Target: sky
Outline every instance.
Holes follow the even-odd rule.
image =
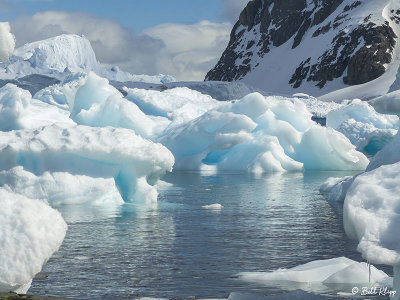
[[[51,37],[65,33],[83,34],[89,39],[96,54],[98,60],[106,66],[118,65],[121,69],[136,74],[169,74],[180,80],[203,80],[206,74],[217,62],[229,41],[229,34],[241,11],[250,0],[93,0],[0,0],[0,22],[10,22],[11,32],[15,35],[17,48],[26,43]]]

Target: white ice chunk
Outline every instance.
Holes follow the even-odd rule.
[[[56,123],[64,123],[73,125],[75,124],[69,117],[69,112],[66,111],[54,106],[31,98],[31,96],[29,92],[11,84],[8,84],[0,89],[0,131],[6,131],[30,128],[35,128]]]
[[[326,117],[329,112],[335,109],[342,107],[344,105],[339,103],[331,102],[321,101],[314,97],[306,94],[301,93],[297,93],[292,96],[296,99],[304,103],[309,111],[315,116],[318,117]]]
[[[53,125],[33,130],[24,130],[8,132],[0,132],[0,170],[8,170],[17,166],[23,166],[25,170],[39,176],[43,175],[46,171],[53,172],[69,173],[73,175],[83,175],[95,178],[113,178],[117,187],[125,201],[143,201],[147,200],[156,201],[157,192],[152,185],[167,171],[171,171],[174,161],[172,154],[163,146],[144,139],[137,135],[131,130],[107,127],[99,128],[82,126],[64,127],[57,125]]]
[[[26,293],[34,276],[41,271],[43,265],[60,246],[66,234],[67,226],[60,213],[50,207],[41,201],[27,198],[21,195],[12,193],[0,188],[0,292],[17,291],[21,293]]]
[[[354,119],[355,121],[367,124],[370,124],[379,129],[389,129],[398,128],[399,124],[399,118],[395,115],[384,115],[376,112],[374,108],[366,102],[358,99],[354,99],[350,104],[334,110],[330,111],[327,116],[327,126],[337,129],[343,122],[350,119]]]
[[[0,71],[0,76],[6,78],[18,78],[33,74],[39,74],[46,75],[62,79],[70,74],[82,72],[87,73],[92,71],[101,76],[113,80],[123,82],[128,81],[147,82],[159,84],[163,83],[176,82],[175,78],[169,75],[158,74],[153,76],[147,75],[133,75],[120,69],[119,67],[115,66],[109,69],[104,67],[98,62],[94,52],[88,39],[84,36],[80,36],[73,34],[64,34],[39,41],[26,44],[18,48],[12,53],[14,38],[9,32],[9,27],[8,23],[1,23],[0,29],[3,33],[2,46],[3,52],[0,48],[0,57],[3,53],[3,67]],[[4,60],[10,54],[12,54],[8,61]]]
[[[397,133],[393,140],[380,151],[372,158],[370,163],[368,166],[366,171],[369,171],[377,168],[383,165],[387,165],[395,163],[399,161],[400,161],[400,153],[399,149],[400,145],[400,133]]]
[[[37,92],[33,97],[33,98],[41,101],[58,107],[65,110],[69,111],[69,102],[72,106],[77,91],[80,86],[84,84],[85,79],[87,75],[84,73],[76,73],[65,77],[60,84],[56,84],[45,88]]]
[[[179,87],[162,91],[162,92],[153,90],[131,89],[125,87],[124,89],[127,93],[126,98],[139,106],[141,110],[147,114],[165,117],[171,119],[181,118],[185,120],[190,120],[198,117],[207,111],[220,105],[223,103],[216,100],[209,96],[188,88],[186,87]]]
[[[124,203],[113,178],[95,178],[83,175],[73,175],[69,173],[55,172],[44,172],[41,176],[37,176],[30,172],[24,170],[19,166],[6,171],[0,171],[0,185],[17,193],[22,194],[30,198],[40,199],[48,203],[53,207],[56,207],[67,204],[85,204],[113,206],[117,206]]]
[[[373,154],[374,154],[381,149],[392,140],[398,129],[399,125],[399,118],[395,115],[384,115],[376,112],[374,108],[366,102],[356,99],[349,104],[340,108],[330,111],[327,116],[327,125],[339,131],[349,138],[352,143],[356,146],[358,150]]]
[[[344,204],[344,224],[346,232],[349,237],[359,241],[358,249],[362,254],[364,258],[374,263],[385,264],[395,266],[400,265],[400,237],[398,233],[400,226],[400,188],[399,184],[400,176],[400,161],[394,164],[382,166],[364,174],[359,175],[349,189]]]
[[[220,210],[224,207],[221,204],[217,203],[216,204],[206,205],[202,206],[203,209],[214,210]]]
[[[373,106],[377,112],[384,114],[400,114],[400,90],[397,90],[387,94],[369,101],[369,104]]]
[[[74,99],[69,100],[69,106],[71,113],[71,118],[79,124],[100,127],[109,126],[132,129],[138,134],[147,137],[151,136],[156,123],[142,112],[137,105],[125,99],[119,91],[110,85],[107,79],[99,77],[92,72],[82,81],[82,85],[77,90]]]
[[[339,178],[328,178],[320,187],[320,192],[324,194],[327,194],[327,200],[331,202],[343,202],[346,196],[347,191],[349,187],[350,187],[354,180],[354,176],[345,176],[347,177]]]
[[[16,85],[8,84],[0,89],[0,131],[8,131],[23,128],[20,119],[24,114],[30,104],[31,96],[29,92],[19,88]]]
[[[337,129],[338,131],[342,133],[355,145],[357,150],[373,155],[390,143],[394,137],[397,133],[398,129],[380,129],[371,124],[366,123],[358,122],[353,119],[348,119],[341,124]]]
[[[370,161],[362,153],[358,152],[346,137],[342,134],[332,129],[315,125],[304,134],[295,155],[295,159],[304,163],[305,169],[314,170],[364,170]]]
[[[314,261],[288,269],[280,269],[269,272],[247,272],[239,273],[238,275],[241,280],[261,284],[269,285],[274,282],[290,282],[316,284],[370,284],[382,282],[388,278],[387,274],[373,266],[369,267],[366,262],[357,262],[344,257],[339,257],[330,259]]]
[[[304,169],[333,170],[364,170],[369,161],[362,153],[358,152],[344,135],[330,128],[325,128],[318,125],[311,120],[311,115],[304,103],[295,99],[287,100],[282,97],[264,97],[257,93],[253,93],[234,103],[225,103],[193,120],[166,130],[159,140],[172,151],[176,159],[176,169],[202,169],[204,165],[213,165],[218,170],[238,170],[256,173],[263,173],[292,170],[300,171]]]
[[[91,71],[100,72],[101,66],[97,59],[88,39],[75,35],[68,35],[64,34],[59,36],[40,41],[27,44],[15,50],[9,66],[8,67],[9,73],[23,73],[24,75],[33,74],[46,74],[51,73],[50,71],[62,73],[67,67],[71,72]]]

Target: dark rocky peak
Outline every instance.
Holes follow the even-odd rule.
[[[327,47],[319,53],[314,51],[309,57],[304,57],[304,50],[299,50],[299,60],[296,65],[287,66],[293,70],[290,76],[282,79],[293,88],[298,88],[307,83],[319,88],[324,88],[327,82],[339,79],[342,84],[353,85],[367,82],[379,77],[385,72],[387,64],[391,62],[397,36],[389,23],[400,23],[400,1],[398,9],[392,9],[389,22],[382,17],[382,11],[374,12],[364,8],[374,1],[383,7],[387,0],[319,0],[251,0],[241,13],[239,19],[232,30],[229,44],[215,67],[207,73],[206,80],[218,80],[229,81],[240,80],[258,68],[260,64],[268,67],[270,51],[275,50],[288,42],[294,54],[305,43],[314,44],[323,43]],[[284,51],[290,51],[286,45]],[[276,62],[272,61],[271,66]]]

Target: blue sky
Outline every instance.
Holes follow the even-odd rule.
[[[98,60],[106,66],[117,65],[122,69],[134,74],[169,74],[180,80],[203,80],[205,75],[217,62],[229,41],[229,34],[240,12],[249,0],[87,0],[0,0],[0,21],[10,22],[11,32],[15,35],[17,47],[31,42],[53,37],[62,34],[74,34],[83,35],[90,41]]]
[[[135,31],[142,31],[143,29],[164,23],[174,23],[189,24],[196,23],[202,20],[206,20],[218,22],[226,21],[226,13],[224,17],[224,8],[222,0],[115,0],[111,1],[91,0],[1,0],[8,8],[6,11],[2,10],[0,14],[2,21],[10,21],[14,20],[22,15],[32,15],[36,13],[51,10],[71,12],[85,12],[98,17],[114,19],[123,25]]]

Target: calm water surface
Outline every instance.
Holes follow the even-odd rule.
[[[291,287],[264,286],[240,281],[235,275],[240,272],[273,270],[282,267],[292,267],[313,260],[344,256],[361,261],[360,255],[355,250],[357,245],[347,239],[342,226],[342,206],[329,204],[317,190],[327,177],[342,177],[350,173],[319,172],[274,174],[257,178],[244,174],[223,174],[206,176],[198,173],[187,173],[173,172],[162,179],[174,185],[160,187],[158,206],[151,209],[128,204],[117,210],[98,209],[79,207],[64,207],[60,209],[69,225],[68,232],[60,251],[53,256],[33,283],[29,293],[88,299],[128,299],[145,297],[186,298],[192,296],[199,298],[227,298],[231,292],[242,292],[266,295],[278,295]],[[204,210],[201,206],[220,202],[225,207],[220,211]]]

